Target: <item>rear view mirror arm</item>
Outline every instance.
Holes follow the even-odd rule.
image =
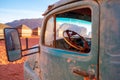
[[[34,54],[38,53],[39,51],[40,53],[40,46],[35,46],[37,47],[27,48],[29,49],[24,49],[21,51],[25,51],[33,49],[38,48],[38,51],[33,52],[26,54],[22,55],[22,57],[28,56]]]

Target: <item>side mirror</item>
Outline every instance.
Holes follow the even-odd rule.
[[[17,29],[13,28],[5,28],[4,31],[5,41],[6,45],[6,49],[8,60],[9,61],[11,62],[19,59],[22,58],[22,52],[20,39]]]
[[[31,48],[26,47],[26,49],[22,50],[21,45],[21,43],[18,31],[16,28],[5,28],[4,31],[4,35],[5,39],[6,49],[8,61],[12,62],[20,59],[25,56],[27,56],[38,53],[39,51],[40,53],[40,46],[35,46]],[[23,50],[24,51],[28,51],[29,50],[33,50],[31,51],[30,52],[30,53],[22,55]],[[26,39],[26,46],[28,46],[28,43]]]

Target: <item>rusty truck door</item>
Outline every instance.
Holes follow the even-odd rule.
[[[97,79],[99,75],[98,74],[99,63],[98,62],[98,43],[99,37],[98,33],[99,19],[99,9],[98,4],[94,1],[76,1],[78,2],[71,3],[55,9],[52,11],[47,15],[46,15],[43,26],[43,31],[41,37],[41,53],[40,57],[41,75],[43,80],[83,80],[90,79],[95,80]],[[89,46],[86,46],[90,48],[86,49],[85,44]],[[69,37],[69,40],[65,41],[66,37],[68,39]],[[78,49],[82,47],[84,50]],[[80,37],[81,35],[82,37],[82,38]],[[89,51],[85,51],[85,50],[87,50]]]

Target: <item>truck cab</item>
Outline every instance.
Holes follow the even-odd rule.
[[[120,1],[118,0],[62,0],[54,4],[50,5],[43,15],[45,15],[44,16],[40,38],[39,48],[35,47],[37,49],[28,51],[32,53],[36,52],[36,54],[32,54],[25,63],[24,66],[24,70],[25,80],[120,80],[120,39],[119,41],[120,33],[120,25],[119,27],[120,21]],[[11,61],[17,60],[23,57],[20,43],[19,38],[20,37],[16,37],[19,39],[14,39],[13,35],[18,35],[17,31],[15,29],[11,30],[5,29],[5,36],[8,60]],[[15,51],[16,48],[13,49],[9,49],[8,45],[10,45],[7,43],[12,43],[16,42],[15,45],[17,45],[17,51]],[[19,55],[12,58],[9,58],[15,55],[14,54],[14,53]],[[8,37],[9,34],[12,37]],[[13,55],[8,55],[11,54]]]

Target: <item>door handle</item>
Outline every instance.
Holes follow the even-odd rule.
[[[85,77],[89,77],[89,74],[85,71],[80,70],[76,69],[75,70],[74,68],[73,73],[78,75],[81,76]]]
[[[74,69],[73,68],[73,73],[83,77],[88,77],[90,79],[94,79],[95,78],[95,74],[91,71],[87,72],[82,70]]]

